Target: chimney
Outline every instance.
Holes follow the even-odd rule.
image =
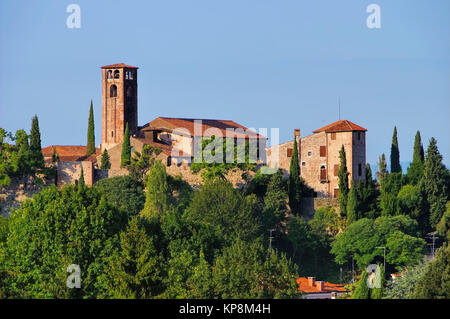
[[[315,281],[315,277],[308,277],[308,286],[314,287]]]
[[[316,281],[316,286],[318,290],[319,291],[323,291],[324,286],[324,282],[322,281]]]
[[[294,129],[294,136],[296,137],[300,137],[300,129]]]

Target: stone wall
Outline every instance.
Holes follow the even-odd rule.
[[[316,210],[321,207],[325,207],[330,206],[334,208],[336,213],[340,214],[339,204],[338,199],[329,197],[327,198],[322,198],[318,197],[314,198],[311,197],[307,198],[303,198],[302,200],[301,207],[301,211],[302,215],[307,221],[313,218]]]
[[[81,174],[81,166],[83,169],[85,184],[92,187],[94,180],[94,170],[92,162],[88,161],[75,161],[73,162],[62,162],[58,163],[57,168],[57,185],[60,186],[67,184],[76,184],[80,178]]]

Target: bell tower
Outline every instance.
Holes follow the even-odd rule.
[[[137,67],[131,66],[120,63],[101,67],[102,71],[102,137],[101,150],[108,149],[114,146],[122,143],[126,124],[128,123],[131,137],[137,133],[137,125],[138,121],[137,114]]]

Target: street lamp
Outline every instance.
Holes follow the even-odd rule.
[[[384,251],[384,271],[386,271],[385,263],[386,253],[385,255],[386,249],[386,247],[374,247],[376,248],[385,250]]]

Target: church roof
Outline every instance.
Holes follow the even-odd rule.
[[[339,132],[358,131],[366,131],[368,130],[364,128],[347,120],[340,120],[313,131],[313,133],[326,132]]]
[[[103,69],[116,68],[133,68],[137,69],[139,68],[134,66],[123,64],[125,63],[118,63],[116,64],[108,65],[100,67]]]
[[[176,118],[162,117],[158,117],[141,128],[141,130],[165,130],[178,132],[183,134],[183,130],[191,136],[200,136],[209,137],[216,134],[213,129],[218,129],[221,133],[223,137],[227,137],[227,129],[233,129],[235,133],[234,136],[237,138],[264,139],[267,138],[233,121],[229,120],[203,119]],[[201,121],[201,126],[195,129],[195,121]],[[242,129],[243,133],[236,130],[237,129]]]
[[[42,149],[43,156],[46,162],[52,162],[53,150],[55,148],[61,162],[82,161],[87,161],[96,162],[96,157],[101,154],[101,150],[98,148],[96,148],[96,153],[88,156],[86,154],[86,146],[60,145],[51,145]]]

